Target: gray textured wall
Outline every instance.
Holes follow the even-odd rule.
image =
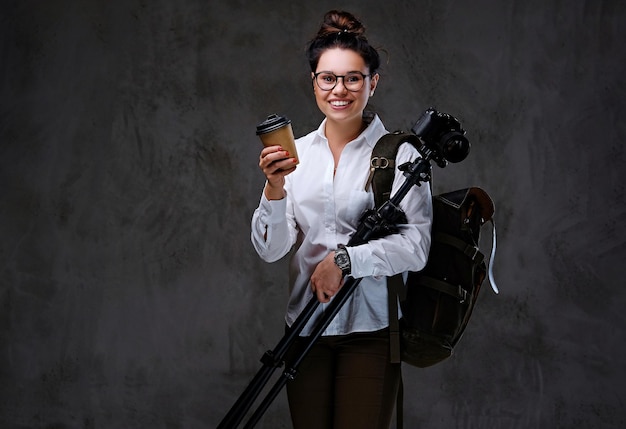
[[[258,357],[280,339],[286,291],[285,261],[270,265],[260,262],[249,243],[249,221],[264,182],[256,165],[260,146],[253,126],[273,111],[289,115],[299,136],[317,126],[321,118],[313,100],[303,49],[326,9],[347,8],[363,18],[372,41],[388,50],[388,57],[373,105],[390,129],[407,128],[430,105],[458,116],[474,144],[468,160],[436,172],[435,191],[444,191],[468,184],[484,187],[495,199],[499,244],[495,272],[502,293],[495,297],[485,285],[477,310],[454,358],[430,369],[405,368],[407,427],[433,428],[625,428],[624,292],[623,269],[626,254],[624,188],[625,95],[624,5],[617,1],[387,1],[250,2],[166,1],[2,1],[0,25],[0,428],[214,428],[259,366]],[[259,428],[288,428],[283,395],[269,409]]]

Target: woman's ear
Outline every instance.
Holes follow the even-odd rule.
[[[370,88],[370,97],[373,96],[378,83],[379,77],[380,77],[378,73],[376,73],[371,77]]]

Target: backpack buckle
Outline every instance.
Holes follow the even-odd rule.
[[[479,264],[484,260],[484,255],[481,253],[479,248],[475,246],[469,245],[467,245],[463,253],[470,258],[471,262]]]
[[[376,170],[381,169],[386,169],[394,166],[395,162],[394,160],[389,160],[388,158],[375,156],[370,159],[370,173],[366,182],[365,187],[365,191],[369,191],[368,190],[373,180]]]
[[[370,163],[370,167],[373,169],[384,169],[389,167],[390,163],[389,159],[382,157],[374,156],[376,157],[372,157]]]
[[[470,295],[468,292],[459,285],[458,288],[459,303],[463,304],[467,302]]]

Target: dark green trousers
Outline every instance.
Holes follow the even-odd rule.
[[[288,401],[294,429],[389,429],[396,400],[401,373],[400,364],[391,364],[389,353],[389,333],[386,329],[376,332],[351,334],[343,336],[322,337],[313,347],[301,364],[296,379],[287,384]],[[297,341],[287,355],[287,360],[301,344]]]

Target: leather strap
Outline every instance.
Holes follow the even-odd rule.
[[[419,283],[422,285],[446,294],[458,299],[460,303],[464,303],[469,301],[472,295],[460,286],[456,286],[447,282],[436,279],[432,277],[424,276],[420,276]]]
[[[396,401],[396,429],[403,429],[403,407],[404,389],[402,375],[400,376],[399,385]]]
[[[396,364],[401,364],[400,328],[398,314],[398,299],[404,300],[406,292],[402,274],[397,274],[387,278],[388,298],[388,309],[390,340],[390,362]],[[404,392],[402,376],[400,374],[399,384],[396,401],[396,429],[403,429],[403,410]]]
[[[455,248],[467,256],[475,264],[480,264],[484,260],[484,256],[477,247],[469,245],[466,242],[451,235],[443,233],[437,233],[433,235],[432,240],[434,242],[440,242],[446,244]]]
[[[401,363],[400,336],[400,329],[398,313],[398,298],[404,295],[404,283],[402,278],[402,274],[397,274],[387,278],[388,298],[388,315],[389,323],[390,345],[390,359],[391,363]]]

